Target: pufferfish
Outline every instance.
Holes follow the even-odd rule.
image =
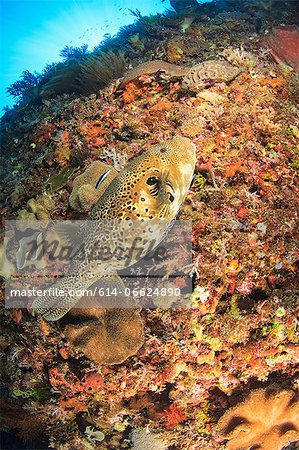
[[[83,226],[81,237],[83,243],[81,251],[75,256],[70,265],[68,272],[55,285],[55,293],[59,290],[65,292],[62,297],[47,295],[35,299],[32,306],[34,311],[41,314],[48,320],[58,320],[77,304],[82,296],[80,293],[96,282],[100,281],[102,286],[122,290],[123,284],[117,272],[134,263],[145,255],[147,251],[144,245],[144,253],[132,254],[133,242],[137,235],[145,245],[148,230],[155,237],[157,245],[163,239],[169,228],[169,224],[176,216],[187,194],[191,184],[195,168],[196,158],[196,146],[187,138],[181,136],[157,145],[145,152],[128,163],[112,180],[90,212],[88,221]],[[109,173],[115,172],[113,168],[107,168],[99,177],[98,185],[107,178]],[[102,259],[102,246],[108,246],[111,256],[107,262]],[[130,252],[130,259],[123,257]],[[121,246],[122,252],[121,258],[118,251]],[[67,294],[71,291],[72,295]]]

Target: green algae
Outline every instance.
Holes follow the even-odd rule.
[[[15,389],[11,392],[11,396],[15,398],[23,398],[25,399],[30,398],[34,400],[39,401],[45,400],[50,398],[51,396],[49,389],[45,388],[40,388],[36,387],[28,390]]]
[[[74,174],[78,169],[79,171],[79,167],[64,167],[58,174],[56,173],[52,174],[48,180],[48,184],[51,191],[54,192],[64,187]]]
[[[194,188],[195,187],[197,189],[201,189],[205,186],[206,182],[206,178],[202,175],[199,173],[198,173],[195,178]]]
[[[240,316],[240,310],[238,307],[238,296],[236,295],[232,295],[230,302],[230,310],[228,311],[228,315],[232,318],[239,318]]]

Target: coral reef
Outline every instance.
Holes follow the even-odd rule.
[[[77,79],[81,72],[80,64],[74,62],[66,66],[62,65],[57,67],[48,81],[42,86],[40,94],[42,98],[46,98],[55,96],[67,93],[80,92],[80,85]]]
[[[221,433],[224,438],[228,439],[227,449],[232,450],[245,450],[249,448],[257,448],[265,450],[279,450],[293,442],[299,440],[299,402],[293,391],[274,389],[270,386],[265,390],[254,390],[242,403],[227,411],[218,424]]]
[[[116,53],[111,51],[107,52],[99,52],[92,55],[87,55],[83,60],[79,61],[71,59],[67,65],[63,64],[56,67],[49,80],[43,84],[41,91],[41,95],[44,99],[66,93],[79,93],[85,95],[95,92],[109,84],[113,79],[120,78],[124,73],[126,65],[126,61],[123,53]]]
[[[185,60],[187,50],[185,44],[182,39],[170,39],[167,44],[167,61],[170,63],[176,63],[181,60]],[[180,74],[179,71],[182,71],[182,74],[184,74],[184,69],[188,69],[181,66],[178,66],[171,68],[171,66],[168,66],[168,70],[165,70],[165,72],[172,76],[174,76],[177,70],[178,75]]]
[[[163,441],[162,436],[156,435],[146,430],[133,430],[131,440],[132,438],[132,445],[133,443],[132,449],[135,450],[146,450],[150,448],[153,450],[165,450],[169,447],[169,443]]]
[[[45,425],[38,415],[30,414],[31,413],[25,415],[22,409],[15,406],[13,402],[9,401],[2,398],[0,402],[1,408],[1,422],[4,426],[14,428],[12,429],[18,430],[18,435],[23,443],[35,441],[33,440],[37,439],[42,440],[43,434],[43,429]]]
[[[15,98],[19,97],[24,98],[25,102],[31,99],[36,98],[39,93],[39,85],[41,77],[26,70],[23,73],[21,79],[15,82],[7,89],[7,93]]]
[[[114,450],[133,448],[145,442],[146,447],[167,446],[173,450],[209,450],[255,446],[279,448],[298,438],[297,394],[298,390],[298,237],[298,103],[299,95],[298,74],[275,61],[265,45],[266,31],[298,22],[298,9],[295,1],[271,2],[229,0],[198,4],[195,20],[183,34],[181,27],[186,12],[144,17],[135,12],[135,23],[121,30],[118,36],[108,38],[93,52],[65,49],[64,62],[47,68],[39,81],[29,75],[24,77],[25,84],[14,85],[19,100],[15,107],[6,111],[1,120],[1,173],[2,181],[0,219],[2,225],[22,213],[36,219],[41,192],[49,192],[56,208],[42,208],[51,219],[64,220],[85,217],[78,192],[85,184],[93,189],[99,178],[90,169],[104,163],[120,171],[128,161],[158,142],[178,135],[189,136],[197,147],[195,179],[178,218],[192,222],[192,260],[186,268],[181,262],[179,242],[175,262],[192,280],[191,307],[171,309],[159,298],[157,303],[162,309],[73,311],[58,324],[34,317],[25,309],[4,307],[4,284],[1,285],[1,320],[3,324],[0,342],[2,370],[4,431],[8,438],[21,436],[29,448],[54,448],[58,450],[76,450],[94,448]],[[85,62],[103,51],[123,52],[132,67],[159,61],[151,71],[140,71],[119,88],[118,80],[105,85],[86,97],[79,91],[22,103],[30,85],[39,92],[55,75],[73,65],[81,70]],[[182,76],[171,78],[161,67],[161,61],[170,61],[168,56],[173,58],[175,70],[185,70],[207,61],[227,61],[241,73],[229,82],[207,82],[203,89],[182,89]],[[14,251],[3,241],[1,255]]]
[[[171,0],[170,3],[176,12],[184,14],[189,13],[193,13],[197,11],[199,6],[198,2],[195,0]]]
[[[138,32],[128,38],[128,41],[135,50],[139,51],[143,51],[145,48],[145,43],[144,38],[141,38]]]
[[[81,73],[79,78],[80,86],[80,92],[86,95],[95,92],[109,84],[112,80],[120,78],[124,74],[126,65],[126,60],[123,53],[115,53],[111,51],[109,52],[99,52],[96,56],[91,56],[81,64]]]

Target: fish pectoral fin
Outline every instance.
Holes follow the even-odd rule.
[[[47,232],[45,239],[49,240],[48,244],[56,240],[59,242],[59,249],[68,247],[72,249],[72,254],[75,254],[78,249],[82,246],[82,240],[83,236],[82,229],[82,223],[79,221],[68,221],[59,222],[55,221],[52,226]]]
[[[82,234],[82,225],[79,223],[81,222],[77,223],[74,221],[62,221],[58,223],[56,221],[54,225],[54,230],[57,234],[64,242],[65,243],[71,243],[76,239],[80,239]]]

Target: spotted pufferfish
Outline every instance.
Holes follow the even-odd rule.
[[[137,229],[145,238],[149,225],[152,233],[155,228],[156,243],[161,242],[167,232],[170,223],[176,216],[187,194],[191,184],[195,168],[196,158],[196,146],[186,137],[177,137],[157,145],[142,154],[131,161],[118,173],[110,166],[99,175],[98,187],[106,186],[101,196],[90,212],[89,218],[81,233],[83,257],[81,252],[73,259],[66,275],[55,283],[55,288],[65,291],[64,297],[46,295],[35,299],[32,306],[35,313],[42,314],[46,320],[59,320],[80,301],[80,292],[100,280],[102,286],[111,288],[122,289],[124,285],[117,273],[129,264],[127,259],[118,257],[117,253],[106,262],[100,259],[100,254],[102,245],[108,245],[112,255],[120,244],[124,252],[129,251],[136,236],[136,224],[143,224]],[[131,256],[129,266],[145,255],[140,254]],[[71,296],[66,293],[70,290],[79,294]],[[113,178],[107,188],[108,178]]]

